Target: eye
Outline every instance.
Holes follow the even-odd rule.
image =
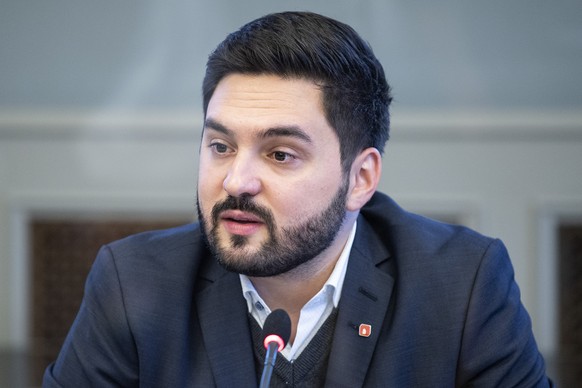
[[[273,158],[278,161],[282,162],[288,160],[286,159],[290,158],[290,155],[284,152],[278,151],[277,151],[273,153]]]
[[[210,148],[212,148],[214,152],[215,152],[218,154],[224,154],[228,152],[229,151],[229,147],[225,144],[218,142],[214,142],[210,144]]]
[[[275,151],[270,154],[270,157],[274,160],[279,163],[289,163],[296,159],[295,156],[289,153],[282,151]]]

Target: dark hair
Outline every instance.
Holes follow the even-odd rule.
[[[391,101],[390,88],[386,81],[383,69],[369,45],[348,25],[318,14],[306,12],[285,12],[265,16],[249,23],[227,37],[209,57],[203,84],[203,107],[205,116],[208,105],[218,83],[226,76],[233,73],[278,75],[284,78],[299,78],[311,80],[321,88],[323,97],[323,106],[327,121],[334,129],[339,139],[342,165],[345,172],[349,171],[354,158],[366,147],[375,147],[382,153],[389,136],[389,105]]]

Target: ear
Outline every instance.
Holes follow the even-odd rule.
[[[380,153],[376,148],[371,147],[364,150],[355,158],[350,171],[350,184],[346,206],[347,211],[359,211],[370,199],[376,190],[380,179],[382,168],[382,161]]]

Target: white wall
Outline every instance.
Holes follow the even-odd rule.
[[[54,214],[164,212],[193,215],[200,120],[200,86],[207,54],[225,35],[247,21],[268,12],[288,8],[318,11],[351,24],[370,42],[384,65],[395,94],[392,140],[388,144],[382,188],[411,210],[437,215],[457,215],[473,228],[503,239],[511,252],[524,300],[532,316],[537,337],[544,352],[550,355],[555,345],[555,253],[553,228],[560,219],[582,220],[582,83],[581,70],[582,2],[563,0],[551,2],[511,1],[468,2],[458,1],[295,1],[291,3],[253,0],[244,2],[214,1],[205,3],[182,0],[126,2],[108,1],[84,3],[62,0],[49,1],[5,1],[0,4],[0,228],[0,348],[26,348],[28,319],[26,219],[40,212]]]

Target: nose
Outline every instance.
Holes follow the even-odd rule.
[[[234,197],[239,197],[244,195],[255,196],[261,191],[261,180],[259,176],[259,164],[250,157],[239,153],[233,161],[228,171],[223,183],[224,190],[230,195]]]

